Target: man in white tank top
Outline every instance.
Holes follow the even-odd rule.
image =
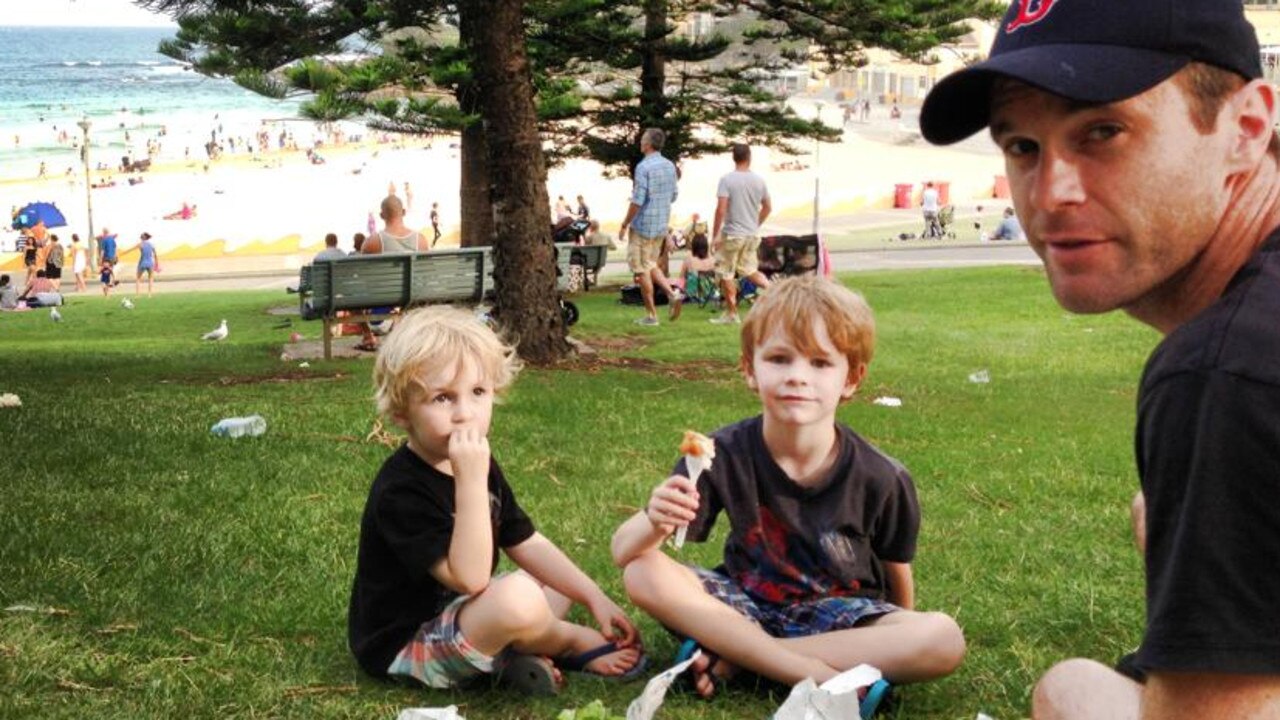
[[[423,234],[408,227],[404,222],[405,210],[401,200],[396,195],[388,195],[381,203],[380,214],[385,224],[384,229],[367,238],[362,248],[362,254],[406,253],[429,250],[429,243]]]

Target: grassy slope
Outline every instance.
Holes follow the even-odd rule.
[[[263,309],[286,301],[275,293],[210,293],[157,296],[130,312],[97,298],[74,301],[56,326],[42,313],[0,315],[0,392],[18,392],[25,406],[1,411],[0,606],[27,605],[70,613],[0,612],[0,717],[392,717],[402,707],[459,703],[469,718],[543,718],[599,697],[619,715],[638,688],[576,677],[562,697],[531,702],[502,693],[436,693],[387,687],[360,677],[345,649],[345,613],[360,513],[368,482],[388,450],[364,439],[372,424],[368,361],[315,362],[305,371],[277,360],[286,331]],[[917,481],[925,518],[916,570],[920,606],[956,615],[969,639],[970,657],[953,678],[903,692],[895,712],[903,718],[970,718],[980,709],[1000,719],[1025,716],[1030,685],[1055,659],[1080,654],[1109,660],[1137,643],[1142,618],[1141,567],[1128,539],[1126,505],[1136,486],[1131,455],[1134,386],[1154,335],[1122,317],[1073,317],[1054,307],[1039,273],[1025,268],[860,274],[847,277],[877,309],[880,344],[865,388],[839,416],[910,467]],[[678,323],[646,331],[629,324],[635,313],[604,292],[580,299],[584,319],[574,333],[605,346],[608,362],[526,372],[496,417],[493,446],[535,522],[614,594],[621,588],[606,547],[611,532],[667,471],[684,427],[708,430],[755,412],[758,406],[734,373],[736,331],[707,325],[697,307]],[[776,701],[738,690],[711,704],[672,698],[666,718],[764,718]],[[271,427],[264,438],[228,442],[207,433],[217,418],[258,412]],[[665,664],[675,646],[653,622],[641,623],[651,651]],[[212,347],[196,339],[226,316],[232,338]],[[873,406],[869,399],[886,394],[903,398],[900,410]],[[694,561],[715,562],[711,544],[683,551]],[[969,372],[989,369],[991,384],[968,383]]]

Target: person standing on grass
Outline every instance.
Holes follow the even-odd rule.
[[[641,134],[640,149],[645,157],[636,165],[633,175],[633,194],[619,232],[619,238],[628,244],[628,264],[641,290],[646,316],[636,320],[636,324],[657,327],[658,323],[654,293],[655,283],[669,298],[671,321],[678,319],[682,308],[681,297],[658,264],[666,243],[670,219],[671,204],[678,198],[678,175],[675,165],[660,153],[667,136],[659,128],[648,128]]]
[[[88,266],[87,251],[80,243],[80,239],[78,234],[73,233],[72,238],[71,250],[72,260],[72,269],[75,282],[75,290],[79,292],[87,289],[86,280],[86,276],[88,272]]]
[[[139,244],[132,249],[138,250],[140,254],[135,273],[135,296],[141,296],[141,280],[145,273],[148,286],[148,297],[152,297],[153,291],[154,276],[160,269],[158,253],[154,245],[151,241],[151,236],[147,231],[140,234]]]
[[[60,240],[56,234],[50,234],[47,246],[48,250],[45,267],[46,273],[46,277],[60,289],[62,278],[62,274],[65,257],[64,249],[61,244]]]
[[[879,668],[891,683],[919,682],[950,675],[961,663],[966,646],[959,626],[946,614],[914,612],[913,559],[916,553],[920,513],[914,485],[906,468],[835,419],[838,406],[852,397],[863,380],[874,350],[875,328],[871,310],[860,296],[830,280],[799,276],[779,282],[757,303],[741,327],[741,365],[748,388],[759,396],[763,413],[714,432],[715,462],[696,478],[690,478],[683,459],[651,493],[643,508],[616,530],[610,550],[632,601],[671,630],[687,637],[679,660],[699,645],[705,652],[691,667],[698,693],[708,697],[740,668],[791,686],[809,677],[821,683],[864,662]],[[662,552],[662,543],[682,525],[693,542],[705,542],[721,512],[729,521],[721,566],[713,570],[684,565]]]
[[[746,277],[762,289],[769,288],[770,281],[758,268],[759,229],[771,212],[771,201],[765,181],[761,176],[750,170],[751,152],[749,145],[738,143],[731,148],[735,169],[720,179],[717,191],[717,205],[713,222],[713,246],[715,253],[716,273],[721,285],[725,306],[724,314],[709,320],[714,324],[739,324],[737,277]]]
[[[1039,720],[1108,718],[1261,720],[1280,717],[1280,580],[1273,559],[1280,550],[1280,186],[1280,140],[1275,132],[1278,92],[1262,76],[1258,40],[1239,3],[1216,0],[1061,0],[1031,5],[1015,1],[1002,22],[988,60],[942,80],[926,98],[921,116],[922,134],[933,143],[950,144],[987,127],[1003,152],[1014,203],[1031,247],[1041,256],[1057,303],[1073,313],[1099,313],[1120,309],[1164,335],[1147,362],[1138,388],[1136,450],[1141,491],[1135,501],[1146,570],[1146,624],[1141,646],[1120,673],[1091,660],[1071,659],[1048,670],[1033,692],[1033,716]]]
[[[410,311],[400,319],[374,363],[376,409],[406,431],[408,439],[384,462],[372,484],[361,521],[358,553],[348,615],[349,646],[361,668],[374,677],[401,679],[434,688],[452,688],[492,674],[529,693],[552,694],[560,687],[562,670],[632,680],[646,668],[637,630],[622,610],[553,543],[537,532],[490,451],[489,434],[495,398],[513,383],[520,366],[514,350],[468,310],[437,306]],[[583,604],[600,629],[574,624],[563,619],[574,602]],[[520,570],[494,577],[500,548]]]

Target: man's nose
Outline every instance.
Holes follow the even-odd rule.
[[[1047,211],[1055,211],[1069,206],[1082,204],[1085,199],[1085,194],[1079,166],[1077,161],[1060,153],[1047,151],[1042,153],[1041,160],[1034,179],[1035,185],[1031,200],[1040,210]]]

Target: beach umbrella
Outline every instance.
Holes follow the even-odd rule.
[[[42,223],[48,228],[61,227],[68,225],[62,213],[54,204],[46,202],[32,202],[23,207],[14,214],[12,226],[16,229],[23,229],[30,228]]]

